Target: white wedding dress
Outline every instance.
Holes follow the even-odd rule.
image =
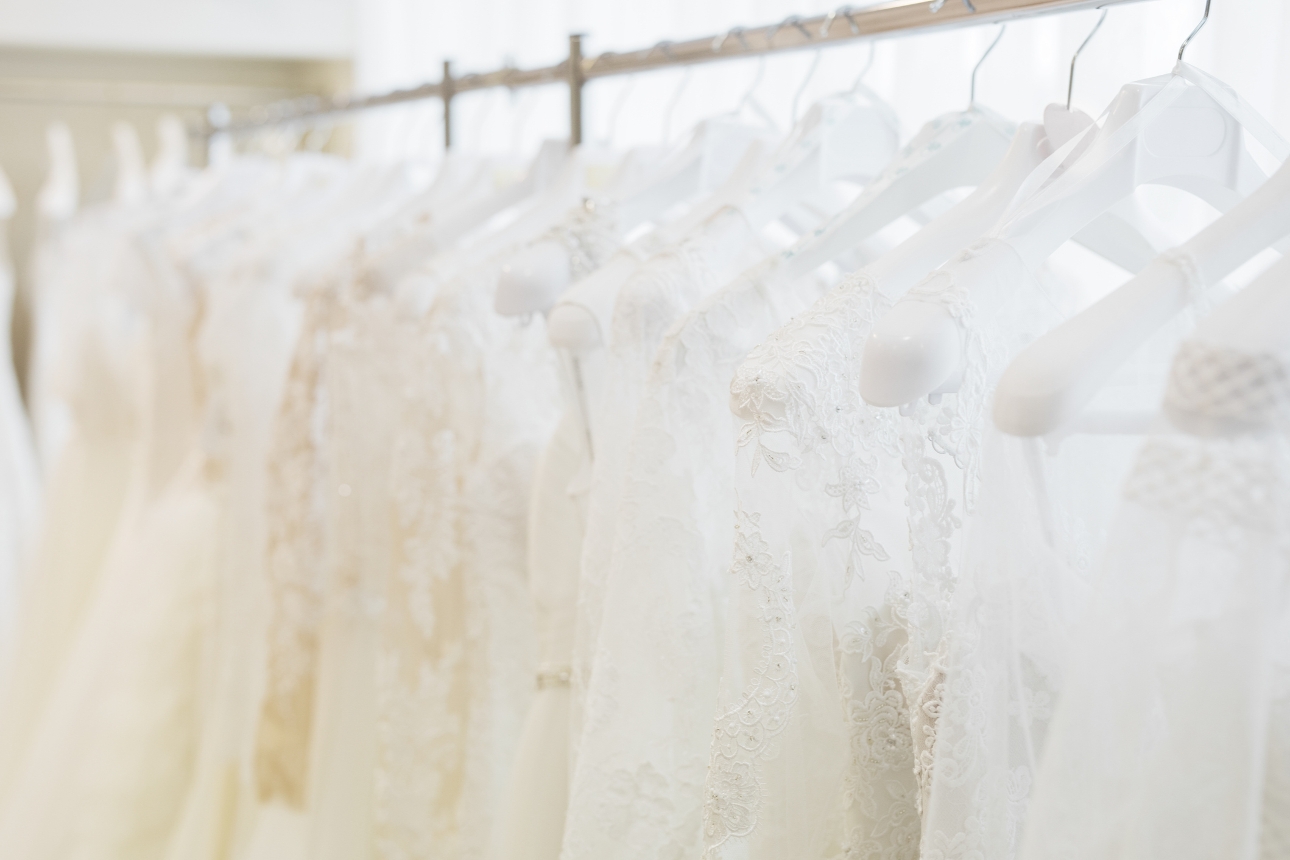
[[[664,334],[647,376],[632,432],[580,745],[578,765],[581,834],[567,845],[577,856],[636,858],[691,855],[701,850],[704,777],[721,666],[729,547],[733,532],[734,425],[728,407],[729,380],[751,347],[823,293],[824,281],[811,277],[791,284],[776,276],[778,257],[750,269],[703,300]]]
[[[1290,852],[1290,617],[1287,607],[1290,555],[1284,528],[1290,516],[1290,459],[1286,431],[1290,424],[1290,371],[1285,354],[1254,353],[1191,339],[1178,351],[1166,398],[1191,414],[1244,423],[1245,433],[1208,440],[1183,434],[1154,437],[1145,444],[1132,467],[1087,614],[1073,632],[1067,680],[1054,710],[1021,851],[1025,858],[1069,857],[1270,860]]]
[[[602,619],[616,547],[617,529],[625,510],[634,443],[633,434],[655,356],[673,324],[738,271],[765,257],[769,249],[736,210],[724,210],[711,217],[700,230],[675,246],[652,256],[620,289],[616,298],[598,398],[590,405],[594,461],[578,592],[577,639],[572,665],[576,696],[574,761],[563,857],[603,856],[611,839],[621,840],[614,850],[630,850],[631,839],[623,841],[623,828],[632,826],[632,820],[606,820],[609,803],[625,812],[639,802],[650,803],[641,791],[649,791],[649,773],[635,773],[638,764],[612,763],[622,749],[615,727],[604,721],[619,710],[618,644],[611,655],[601,649]],[[588,740],[599,733],[601,741]]]
[[[736,537],[730,661],[714,735],[704,816],[708,856],[833,856],[840,852],[917,858],[937,747],[942,660],[955,586],[961,575],[964,528],[977,513],[982,451],[989,393],[1004,361],[1031,334],[1057,321],[1052,278],[1029,274],[1006,243],[987,239],[965,250],[911,291],[904,301],[944,302],[964,325],[966,374],[958,391],[937,405],[924,404],[905,415],[867,405],[859,398],[860,356],[870,329],[891,303],[864,270],[850,276],[812,308],[752,352],[732,383],[732,408],[744,421],[736,483]]]

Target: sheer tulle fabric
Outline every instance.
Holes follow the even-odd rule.
[[[1290,612],[1287,608],[1290,554],[1283,527],[1290,509],[1290,455],[1285,432],[1290,423],[1290,391],[1284,355],[1250,354],[1189,339],[1176,353],[1166,399],[1169,408],[1239,422],[1246,432],[1210,439],[1180,436],[1154,438],[1143,447],[1124,486],[1123,499],[1087,615],[1075,629],[1067,682],[1054,713],[1021,853],[1022,857],[1267,858],[1283,855],[1290,845],[1286,725],[1290,686]]]

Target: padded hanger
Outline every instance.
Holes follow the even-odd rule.
[[[154,194],[167,195],[177,190],[188,172],[188,135],[182,120],[171,113],[160,118],[157,123],[158,152],[149,170],[149,185]]]
[[[1058,246],[1147,183],[1180,187],[1225,212],[1250,193],[1267,177],[1243,144],[1246,133],[1251,133],[1272,151],[1284,146],[1268,125],[1222,84],[1181,62],[1173,75],[1130,84],[1114,100],[1102,127],[1092,127],[1063,146],[1026,181],[1012,209],[989,234],[1008,242],[1032,271],[1044,262]],[[882,406],[903,405],[931,393],[954,390],[963,370],[959,326],[939,302],[901,302],[878,323],[866,346],[860,392],[868,402]]]
[[[830,97],[811,107],[768,165],[755,169],[747,158],[732,180],[672,225],[666,225],[652,241],[670,244],[697,228],[722,209],[736,209],[743,213],[746,224],[758,231],[782,216],[792,206],[807,199],[837,179],[864,180],[888,160],[897,140],[893,113],[867,92],[868,99]],[[596,280],[609,295],[595,295],[575,284],[576,295],[561,298],[547,322],[553,344],[584,350],[603,343],[604,326],[620,281]]]
[[[116,164],[116,176],[114,190],[114,199],[119,203],[127,205],[136,205],[144,201],[148,195],[148,181],[146,164],[137,131],[132,124],[122,121],[113,123],[111,133]]]
[[[6,221],[12,219],[17,209],[17,199],[12,185],[4,170],[0,167],[0,221]]]
[[[1190,304],[1197,289],[1216,283],[1257,254],[1290,234],[1290,164],[1286,164],[1249,196],[1182,245],[1152,263],[1142,273],[1028,346],[1014,359],[1001,378],[995,395],[994,420],[999,428],[1014,435],[1033,436],[1051,433],[1077,417],[1115,370],[1171,318]]]
[[[713,193],[754,140],[762,138],[764,133],[725,117],[719,117],[700,123],[687,146],[658,170],[650,171],[648,176],[623,183],[624,187],[610,194],[618,200],[613,204],[619,228],[624,234],[642,224],[656,219],[669,209],[697,194]],[[495,309],[503,315],[520,315],[547,311],[570,285],[571,277],[567,250],[560,242],[542,242],[526,249],[503,267],[495,300]]]
[[[49,170],[37,197],[37,211],[42,219],[49,222],[58,222],[68,219],[77,211],[79,200],[79,173],[71,131],[64,122],[56,122],[49,125],[46,132],[46,139],[49,162]]]

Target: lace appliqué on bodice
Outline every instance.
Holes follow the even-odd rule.
[[[961,252],[946,265],[910,290],[907,300],[941,304],[955,321],[960,332],[964,375],[957,390],[946,397],[931,418],[928,439],[937,451],[950,457],[962,472],[964,484],[963,493],[968,514],[973,509],[979,481],[982,439],[990,382],[1001,370],[1008,353],[1002,338],[990,335],[997,326],[982,326],[977,318],[977,310],[971,291],[960,282],[955,267],[984,255],[996,247],[1012,248],[1000,240],[986,239],[976,243]]]
[[[890,304],[863,270],[849,276],[808,311],[787,324],[752,352],[731,383],[731,408],[744,422],[737,444],[748,453],[749,473],[737,477],[745,496],[738,511],[739,534],[733,569],[749,621],[745,649],[751,654],[756,641],[765,657],[752,667],[741,697],[717,722],[706,812],[708,856],[717,856],[727,839],[752,835],[764,812],[763,760],[775,755],[774,738],[793,717],[796,694],[797,653],[793,647],[793,571],[787,559],[773,566],[771,556],[789,552],[788,546],[771,548],[757,528],[775,494],[758,472],[765,465],[812,493],[817,505],[834,512],[826,523],[810,522],[822,550],[839,553],[831,587],[838,604],[833,623],[837,690],[845,717],[850,759],[841,775],[836,842],[856,856],[915,857],[918,837],[909,714],[898,669],[906,649],[910,592],[904,574],[884,569],[896,550],[874,531],[874,509],[899,488],[900,425],[895,411],[871,408],[859,398],[859,359],[869,330]],[[866,581],[864,595],[848,593],[854,580]]]
[[[772,741],[785,726],[797,696],[797,675],[791,642],[794,628],[791,578],[786,559],[774,560],[759,530],[759,516],[736,509],[734,558],[731,571],[737,585],[753,590],[762,609],[761,620],[766,633],[763,660],[753,669],[752,680],[737,704],[717,717],[708,778],[708,796],[704,811],[705,833],[709,856],[729,838],[748,835],[757,824],[762,790],[757,772],[758,760],[770,752]]]

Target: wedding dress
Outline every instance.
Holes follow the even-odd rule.
[[[708,855],[718,857],[733,851],[825,857],[844,851],[899,857],[918,857],[921,813],[926,812],[936,746],[940,659],[963,550],[962,531],[978,508],[982,437],[990,388],[1003,360],[1033,333],[1056,321],[1062,300],[1050,276],[1029,274],[1006,242],[985,240],[965,250],[911,291],[905,300],[945,302],[965,322],[967,372],[958,393],[902,414],[865,405],[858,396],[859,360],[868,331],[891,302],[863,270],[848,277],[817,304],[752,352],[731,383],[732,407],[744,421],[736,481],[736,531],[731,654],[713,741],[704,816]]]
[[[8,249],[8,226],[12,211],[13,195],[6,176],[0,170],[0,488],[0,546],[5,549],[0,561],[0,703],[7,701],[4,680],[11,673],[12,647],[17,619],[22,611],[18,602],[36,538],[41,496],[41,486],[32,435],[13,366],[10,333],[15,294],[14,272]]]
[[[700,850],[703,784],[720,664],[729,538],[733,531],[731,489],[734,465],[727,391],[735,368],[755,343],[822,293],[823,281],[812,277],[793,284],[776,277],[778,258],[771,258],[700,301],[664,334],[649,369],[631,435],[628,457],[578,759],[577,827],[565,849],[571,856],[624,857],[682,856]]]
[[[175,860],[217,856],[221,845],[236,845],[242,857],[304,855],[306,829],[298,795],[285,790],[301,784],[289,744],[308,744],[307,730],[301,739],[274,721],[293,662],[284,670],[284,660],[299,656],[293,637],[309,627],[293,627],[282,612],[302,611],[301,596],[271,563],[270,553],[283,547],[271,542],[281,490],[273,446],[298,344],[305,335],[305,317],[315,309],[310,296],[329,290],[362,229],[397,205],[413,187],[402,170],[377,169],[339,174],[325,161],[302,180],[298,193],[277,214],[283,229],[257,236],[243,248],[241,262],[205,283],[208,300],[200,343],[206,370],[207,437],[219,440],[220,547],[216,620],[209,637],[204,693],[213,704],[205,711],[195,773],[168,851]],[[256,717],[262,710],[269,713],[261,733]]]
[[[1288,501],[1286,432],[1290,396],[1285,355],[1243,350],[1191,338],[1178,350],[1166,399],[1198,416],[1243,423],[1246,432],[1212,439],[1180,434],[1151,437],[1133,463],[1088,612],[1073,632],[1068,678],[1053,713],[1023,842],[1022,857],[1267,858],[1283,856],[1290,842],[1286,723],[1290,698],[1290,618],[1285,607],[1288,559],[1284,530]]]
[[[313,234],[295,257],[271,231],[224,248],[218,232],[207,237],[212,247],[193,258],[192,283],[168,266],[165,230],[135,240],[151,252],[149,266],[130,280],[126,294],[137,301],[140,364],[132,383],[140,389],[142,454],[132,472],[120,525],[32,741],[0,824],[9,843],[29,857],[61,857],[89,851],[100,857],[213,857],[244,837],[234,831],[246,805],[241,764],[260,620],[254,553],[264,505],[257,503],[268,425],[274,412],[276,368],[289,356],[293,318],[289,288],[303,261],[315,261],[328,233]],[[306,166],[292,204],[317,204],[336,191],[327,174]],[[47,816],[77,810],[78,828],[50,827]],[[282,251],[278,266],[262,266],[264,255]]]
[[[201,635],[211,594],[215,556],[213,503],[193,482],[199,463],[178,456],[168,434],[191,438],[193,423],[192,358],[186,332],[195,310],[183,283],[166,265],[161,252],[140,236],[129,265],[121,269],[114,299],[128,315],[108,318],[125,342],[118,354],[93,353],[94,365],[118,376],[82,372],[93,393],[77,412],[76,430],[90,446],[125,441],[101,416],[130,415],[131,432],[120,487],[120,514],[100,565],[85,557],[79,594],[62,599],[67,639],[59,654],[41,653],[39,642],[27,641],[34,659],[46,658],[51,672],[33,725],[7,738],[15,744],[14,769],[0,819],[0,839],[16,856],[57,858],[92,852],[99,857],[160,857],[187,782],[199,716],[199,698],[193,684],[202,661]],[[68,512],[50,508],[51,524]],[[62,463],[75,466],[71,447]],[[60,571],[36,568],[38,574],[58,575]],[[64,824],[71,809],[76,826]]]
[[[594,459],[578,590],[577,640],[572,665],[577,703],[574,769],[570,789],[570,809],[565,832],[565,853],[589,851],[602,842],[606,831],[600,819],[606,797],[600,762],[582,751],[583,740],[615,697],[612,666],[606,665],[598,682],[595,673],[599,658],[605,590],[614,552],[615,533],[630,463],[633,428],[653,359],[669,328],[699,301],[740,270],[764,257],[769,249],[751,229],[738,210],[727,209],[711,217],[700,231],[649,259],[620,289],[614,305],[599,399],[590,403]]]
[[[579,399],[577,375],[564,372],[565,413],[542,454],[535,473],[528,528],[528,574],[537,639],[537,661],[534,692],[519,740],[509,783],[499,817],[498,856],[510,860],[552,860],[560,855],[568,795],[572,650],[580,552],[585,520],[585,493],[577,491],[574,481],[590,464],[589,438]],[[569,357],[561,364],[568,368]]]
[[[140,380],[146,379],[146,336],[140,325],[153,279],[119,212],[106,208],[86,212],[57,235],[58,267],[49,259],[43,274],[59,279],[41,281],[47,311],[58,314],[58,348],[43,367],[44,402],[52,408],[54,400],[66,408],[63,440],[52,471],[45,476],[45,492],[30,567],[25,576],[20,597],[23,607],[13,638],[14,666],[4,688],[6,707],[0,710],[0,803],[10,795],[27,748],[42,721],[50,695],[94,596],[100,568],[121,523],[132,481],[145,455],[142,428],[147,416]]]
[[[337,390],[329,402],[337,486],[336,569],[326,599],[351,608],[327,610],[355,648],[328,659],[325,637],[319,677],[365,687],[372,704],[363,710],[337,701],[315,743],[327,751],[312,800],[323,811],[348,795],[372,810],[355,828],[315,814],[310,848],[330,857],[338,844],[372,857],[482,857],[490,846],[534,684],[533,625],[524,575],[530,487],[538,453],[555,427],[558,392],[555,356],[541,324],[499,317],[491,307],[499,273],[506,260],[532,242],[558,241],[568,247],[574,271],[596,269],[618,245],[611,208],[580,205],[553,226],[472,264],[459,253],[433,260],[391,294],[357,284],[328,349]],[[330,731],[369,718],[353,754]],[[370,660],[371,680],[357,674],[363,660]],[[340,826],[340,840],[327,839]]]

